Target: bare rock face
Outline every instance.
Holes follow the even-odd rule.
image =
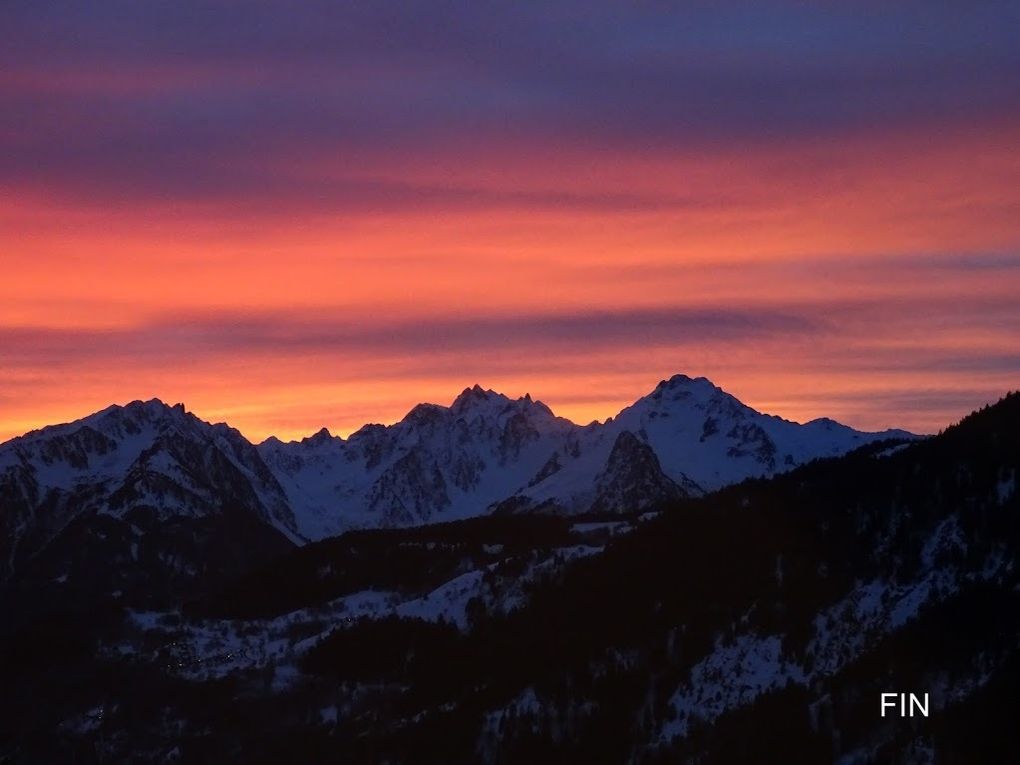
[[[688,496],[698,491],[696,485],[688,479],[685,486],[675,482],[662,471],[659,461],[653,450],[630,431],[622,431],[617,438],[605,467],[597,476],[595,482],[596,497],[591,506],[592,513],[622,513],[645,510],[670,501]]]

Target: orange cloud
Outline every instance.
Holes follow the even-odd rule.
[[[89,200],[56,189],[0,187],[4,279],[0,285],[0,439],[119,401],[156,396],[186,403],[204,417],[229,420],[253,438],[302,436],[324,425],[344,433],[367,421],[393,421],[419,400],[446,401],[469,382],[540,397],[561,413],[581,421],[609,416],[673,372],[705,374],[751,404],[799,420],[827,414],[859,426],[932,430],[1013,386],[1019,378],[1020,192],[1017,122],[944,128],[919,137],[909,131],[680,151],[593,150],[591,146],[488,145],[413,155],[338,157],[276,156],[277,170],[303,191],[292,198],[186,199]]]

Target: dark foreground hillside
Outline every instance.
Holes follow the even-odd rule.
[[[770,481],[754,481],[669,507],[652,520],[571,525],[547,519],[481,519],[464,525],[350,535],[298,550],[198,599],[144,614],[121,600],[58,609],[2,636],[0,762],[317,762],[471,763],[602,762],[966,763],[1020,761],[1020,651],[1020,501],[1015,490],[1020,459],[1020,396],[1012,395],[930,440],[906,446],[873,445],[841,459],[816,462]],[[880,717],[881,692],[929,693],[930,717]]]

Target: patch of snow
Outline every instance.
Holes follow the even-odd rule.
[[[997,485],[997,494],[999,503],[1004,504],[1011,500],[1014,496],[1016,492],[1016,476],[1015,471],[1010,471],[1010,474],[1000,479]]]
[[[607,522],[588,522],[576,523],[571,526],[571,531],[577,534],[588,534],[592,533],[605,532],[611,535],[622,533],[626,533],[632,530],[631,524],[627,521],[609,521]]]
[[[966,554],[967,546],[957,515],[951,515],[940,522],[933,533],[926,542],[921,553],[922,564],[927,568],[931,568],[935,566],[939,557],[952,553]]]
[[[732,643],[724,644],[718,640],[712,653],[692,667],[689,682],[679,688],[670,701],[675,717],[664,724],[660,733],[660,740],[666,742],[687,734],[690,724],[695,721],[710,722],[728,710],[749,703],[766,692],[783,687],[788,683],[805,683],[806,675],[802,667],[784,658],[782,647],[782,637],[776,634],[764,637],[753,635],[740,635]]]
[[[335,705],[330,705],[325,707],[320,710],[320,719],[323,724],[334,725],[337,723],[338,717],[338,707]]]
[[[903,443],[888,447],[874,454],[874,458],[879,459],[889,457],[902,451],[911,445],[910,443]]]
[[[395,612],[399,616],[416,618],[428,621],[445,621],[453,623],[463,630],[468,628],[467,602],[480,594],[482,583],[483,571],[475,570],[459,576],[420,598],[404,602],[396,607]]]

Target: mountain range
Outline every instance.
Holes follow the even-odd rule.
[[[527,395],[516,399],[476,386],[464,390],[450,406],[419,404],[395,425],[366,425],[345,440],[324,430],[300,441],[285,443],[273,437],[255,446],[229,425],[206,423],[178,404],[170,407],[157,399],[111,407],[74,422],[44,428],[0,444],[0,581],[32,568],[56,577],[96,571],[88,566],[89,554],[125,562],[159,562],[173,580],[199,574],[229,551],[256,558],[290,544],[302,544],[354,529],[405,527],[483,515],[530,512],[569,515],[639,512],[679,498],[697,496],[751,477],[772,476],[819,457],[832,457],[877,440],[914,438],[903,430],[863,433],[824,418],[801,424],[755,411],[706,379],[676,375],[607,421],[579,427]],[[244,551],[234,549],[242,527],[248,540]]]
[[[308,543],[298,533],[301,511],[266,451],[281,444],[251,445],[226,426],[209,424],[158,402],[117,407],[4,446],[3,520],[20,533],[0,595],[0,762],[155,762],[674,763],[931,763],[1016,762],[1020,752],[1016,690],[1020,677],[1020,494],[1020,394],[1011,394],[930,438],[871,440],[847,453],[784,469],[793,444],[842,429],[827,422],[802,427],[735,407],[768,436],[776,452],[719,445],[707,464],[729,484],[715,490],[697,460],[688,461],[686,490],[660,443],[679,432],[698,445],[742,429],[707,402],[726,400],[705,382],[678,377],[606,424],[582,428],[554,419],[568,434],[602,433],[602,463],[588,468],[594,489],[572,508],[567,490],[548,506],[534,488],[582,464],[586,451],[514,494],[531,502],[492,501],[475,518],[418,525],[356,529]],[[485,421],[463,413],[503,398],[472,388],[452,407],[427,407],[380,434],[428,444],[418,464],[440,452],[444,428]],[[880,716],[879,699],[887,691],[927,694],[929,716]],[[391,440],[358,455],[382,476],[401,460]],[[287,447],[301,454],[328,446],[342,456],[351,443],[323,435]],[[503,399],[495,410],[539,404]],[[485,442],[497,468],[499,439]],[[436,462],[444,481],[451,461]]]

